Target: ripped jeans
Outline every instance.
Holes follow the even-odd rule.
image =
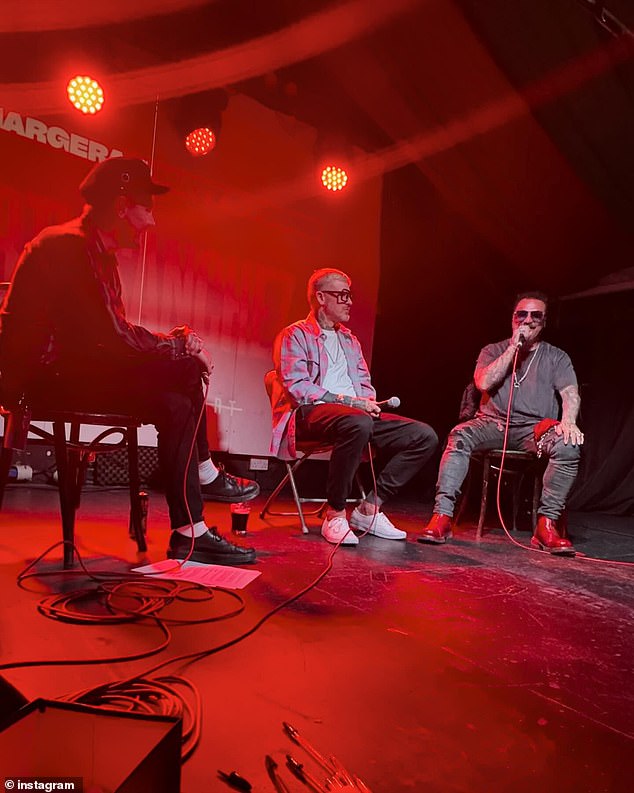
[[[458,425],[450,433],[440,464],[434,509],[435,513],[453,516],[456,501],[468,471],[472,451],[487,450],[502,447],[504,438],[504,421],[479,417]],[[557,521],[565,507],[567,497],[574,483],[579,468],[580,448],[569,443],[565,445],[561,436],[550,430],[542,438],[540,445],[541,454],[549,460],[543,477],[543,485],[538,513]],[[510,426],[508,437],[508,450],[538,451],[533,432],[533,425]]]

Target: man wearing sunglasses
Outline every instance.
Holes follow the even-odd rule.
[[[547,458],[537,522],[531,542],[532,546],[554,554],[575,555],[560,519],[578,470],[581,446],[585,438],[576,424],[580,403],[576,377],[569,355],[541,339],[546,322],[547,298],[542,292],[521,293],[516,299],[512,319],[512,334],[510,339],[483,347],[478,358],[474,375],[475,386],[482,393],[476,417],[458,425],[451,432],[441,461],[433,516],[418,541],[441,544],[451,537],[452,518],[456,500],[467,472],[472,451],[502,448],[510,397],[512,404],[509,420],[508,449],[536,452]],[[515,356],[518,364],[513,372]]]
[[[273,424],[272,453],[278,454],[282,447],[292,457],[296,457],[296,441],[319,441],[332,445],[327,484],[328,508],[320,533],[332,544],[357,545],[358,539],[351,529],[367,532],[385,539],[404,540],[407,533],[396,528],[380,509],[383,503],[397,492],[427,461],[437,447],[437,437],[432,428],[425,424],[381,411],[359,341],[344,324],[349,320],[352,303],[351,280],[344,272],[334,269],[322,269],[313,273],[308,283],[307,295],[311,310],[307,318],[287,327],[278,335],[274,347],[274,360],[277,378],[273,395]],[[354,509],[348,521],[345,506],[351,492],[354,477],[369,442],[385,463],[377,478],[376,489]]]

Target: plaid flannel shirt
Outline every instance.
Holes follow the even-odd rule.
[[[40,366],[50,365],[81,373],[84,361],[98,358],[119,359],[146,355],[174,359],[185,357],[186,326],[174,329],[170,334],[156,333],[127,321],[121,295],[121,285],[115,256],[101,251],[95,230],[87,217],[83,216],[62,225],[47,228],[26,246],[15,268],[11,285],[0,311],[0,365],[2,369],[3,393],[14,398],[28,387]]]
[[[323,401],[328,392],[321,384],[327,372],[328,362],[324,344],[325,335],[312,312],[305,318],[283,329],[275,341],[273,354],[276,376],[271,396],[273,425],[271,453],[283,457],[295,458],[297,454],[295,436],[295,413],[299,406]],[[369,370],[359,341],[346,326],[338,325],[337,329],[341,346],[347,362],[348,370],[356,395],[363,398],[376,399],[376,393],[372,385]]]

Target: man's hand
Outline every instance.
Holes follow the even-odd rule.
[[[201,375],[205,384],[209,384],[209,379],[214,367],[210,356],[204,347],[204,342],[200,336],[188,327],[184,326],[184,328],[176,329],[185,340],[185,352],[189,355],[198,359],[201,367]]]
[[[515,328],[509,345],[517,349],[520,342],[520,337],[523,337],[525,346],[528,347],[534,342],[542,329],[540,325],[532,328],[527,324],[523,324]]]
[[[570,442],[573,446],[582,445],[584,441],[584,436],[576,424],[562,421],[555,425],[555,430],[556,434],[562,436],[565,446]]]
[[[196,356],[204,349],[204,343],[201,337],[193,331],[190,331],[185,334],[185,350],[188,355]]]
[[[375,417],[380,415],[381,411],[381,408],[375,400],[358,397],[353,399],[353,407],[363,410],[370,415]]]
[[[203,381],[207,384],[209,383],[209,379],[214,367],[210,356],[204,348],[201,348],[196,354],[192,354],[192,357],[198,358],[201,368],[201,374]]]

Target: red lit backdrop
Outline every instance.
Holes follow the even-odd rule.
[[[206,339],[216,365],[209,395],[211,447],[235,453],[267,454],[270,434],[270,412],[262,377],[271,365],[271,346],[278,329],[306,314],[305,283],[312,270],[322,266],[336,266],[348,271],[354,280],[355,304],[351,326],[360,338],[370,360],[379,272],[380,179],[365,181],[335,197],[321,187],[313,154],[317,131],[294,119],[276,113],[243,96],[234,94],[229,100],[215,148],[205,157],[192,158],[185,148],[182,134],[167,120],[172,117],[158,101],[154,166],[156,178],[173,189],[156,201],[157,232],[149,239],[144,273],[137,254],[122,255],[120,265],[129,318],[151,328],[162,331],[187,321]],[[94,159],[114,150],[151,159],[155,107],[147,105],[116,110],[104,84],[104,110],[88,119],[71,107],[63,117],[39,116],[33,108],[5,107],[0,111],[0,275],[7,281],[22,247],[43,226],[69,218],[82,209],[77,186]],[[153,442],[152,432],[145,432],[141,442]]]

